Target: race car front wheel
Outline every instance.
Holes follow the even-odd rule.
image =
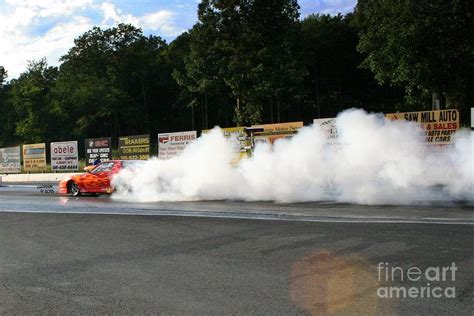
[[[75,182],[71,182],[70,184],[69,191],[73,196],[78,196],[80,195],[80,191],[78,186]]]

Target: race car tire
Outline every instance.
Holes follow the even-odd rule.
[[[69,185],[69,192],[70,192],[72,196],[77,196],[81,195],[81,194],[80,190],[78,186],[75,182],[71,182]]]

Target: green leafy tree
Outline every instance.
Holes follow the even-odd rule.
[[[40,142],[51,141],[56,134],[57,125],[56,122],[56,116],[50,105],[52,97],[51,91],[55,85],[58,73],[57,67],[48,67],[45,57],[38,61],[29,61],[26,72],[20,75],[18,79],[12,80],[11,85],[12,85],[10,93],[11,103],[17,115],[15,134],[21,138],[24,142]]]
[[[295,43],[299,14],[297,1],[279,0],[270,3],[255,1],[236,1],[229,5],[224,1],[216,4],[217,9],[221,10],[224,30],[219,44],[228,56],[223,68],[225,74],[224,78],[237,99],[236,114],[236,123],[256,123],[261,121],[264,108],[268,103],[271,114],[270,120],[282,121],[281,111],[285,104],[288,109],[294,106],[292,97],[295,93],[302,77],[306,76],[304,70],[297,61],[298,57],[295,51]],[[275,106],[276,116],[272,115]]]
[[[18,138],[15,134],[15,124],[17,120],[16,113],[9,99],[9,92],[11,89],[11,85],[5,82],[8,76],[7,72],[4,67],[0,66],[0,147],[8,146],[12,145],[16,145]]]
[[[188,99],[187,106],[192,108],[193,113],[200,105],[203,116],[201,127],[206,128],[211,127],[209,123],[209,109],[211,101],[216,101],[220,103],[219,107],[214,107],[214,110],[227,112],[228,108],[232,106],[225,96],[230,94],[229,89],[226,85],[221,75],[221,64],[224,57],[222,50],[217,46],[218,36],[217,28],[219,21],[219,16],[211,9],[209,1],[202,1],[198,7],[198,18],[200,22],[193,27],[187,35],[188,46],[188,50],[184,56],[184,69],[176,68],[173,75],[178,84],[187,90]]]
[[[359,67],[365,56],[356,50],[359,40],[358,33],[360,29],[359,23],[353,14],[342,15],[314,14],[307,17],[301,21],[301,31],[299,41],[302,53],[302,62],[309,73],[305,78],[306,93],[309,97],[311,107],[307,107],[303,117],[332,117],[346,108],[355,107],[365,108],[370,111],[392,111],[398,103],[404,99],[401,89],[391,88],[387,85],[378,85],[370,71]]]
[[[451,106],[457,106],[471,104],[474,99],[472,88],[474,81],[474,6],[472,1],[466,0],[367,0],[359,1],[357,12],[363,25],[359,46],[359,50],[367,55],[362,65],[371,70],[379,82],[397,85],[404,87],[408,96],[429,96],[432,92],[444,95]]]
[[[75,40],[75,45],[61,60],[63,61],[56,91],[56,97],[66,121],[73,122],[74,135],[110,135],[115,138],[121,134],[140,133],[150,132],[153,126],[157,125],[157,121],[151,119],[159,116],[160,105],[168,98],[156,92],[166,90],[166,85],[162,82],[166,76],[166,82],[174,84],[169,71],[164,76],[160,64],[160,55],[166,44],[161,38],[154,36],[145,37],[141,30],[130,25],[121,24],[116,27],[104,30],[95,27]]]
[[[186,85],[190,91],[206,95],[211,94],[228,89],[235,102],[235,111],[234,120],[236,124],[256,123],[262,120],[264,105],[275,102],[279,116],[281,104],[304,75],[304,70],[294,57],[294,42],[299,15],[297,1],[281,0],[266,2],[235,0],[224,1],[212,0],[203,0],[199,6],[198,13],[198,23],[193,29],[191,41],[191,52],[186,60],[187,78],[179,78],[181,83]]]
[[[180,125],[183,129],[186,125],[185,120],[190,122],[189,128],[193,130],[197,128],[195,111],[200,103],[199,96],[202,95],[198,89],[200,76],[196,77],[196,65],[203,63],[198,63],[196,57],[192,58],[195,62],[191,65],[190,59],[191,47],[190,49],[191,40],[195,33],[195,27],[191,31],[183,33],[170,43],[167,53],[172,69],[172,76],[178,85],[178,90],[176,102],[176,106],[179,108],[180,116]],[[204,121],[203,128],[207,125],[206,118],[201,121]],[[188,113],[189,111],[189,115],[183,114],[183,112]],[[208,104],[206,104],[206,110]]]
[[[7,77],[7,73],[6,69],[2,66],[0,66],[0,88],[4,86],[3,85]]]

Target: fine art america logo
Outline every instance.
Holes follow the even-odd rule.
[[[398,266],[392,266],[385,262],[379,262],[377,267],[378,273],[378,279],[379,283],[386,283],[395,285],[397,286],[382,286],[377,289],[377,296],[381,298],[443,298],[456,298],[456,288],[450,284],[455,281],[457,268],[453,261],[450,266],[445,266],[439,267],[433,266],[425,268],[414,266],[405,269]],[[408,283],[410,285],[403,285]]]

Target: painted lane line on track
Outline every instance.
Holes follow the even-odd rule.
[[[245,213],[211,212],[187,211],[165,211],[138,209],[135,211],[126,211],[122,212],[110,211],[96,211],[66,210],[56,211],[52,210],[48,211],[24,210],[1,210],[0,212],[11,213],[31,213],[54,214],[78,214],[101,215],[154,216],[192,217],[211,218],[218,218],[258,220],[288,221],[307,222],[338,223],[371,224],[424,224],[447,225],[474,225],[474,220],[468,219],[456,219],[450,220],[438,218],[420,219],[414,219],[390,218],[386,217],[380,218],[372,217],[323,217],[303,216],[284,214],[267,214]]]

